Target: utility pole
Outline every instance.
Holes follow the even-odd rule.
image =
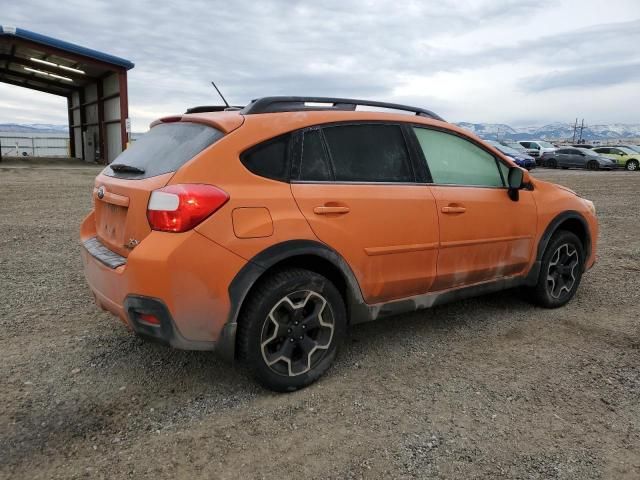
[[[582,138],[584,126],[584,118],[583,118],[581,123],[580,130],[580,135],[579,142],[577,143],[582,143]]]
[[[572,143],[575,143],[576,139],[576,137],[577,123],[578,121],[577,116],[574,125],[573,134],[573,138]]]

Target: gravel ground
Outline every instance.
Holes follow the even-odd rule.
[[[13,167],[4,162],[0,171],[0,478],[408,478],[639,479],[640,475],[640,334],[638,327],[640,264],[639,174],[623,172],[538,171],[535,175],[569,186],[596,202],[601,222],[599,262],[584,279],[576,298],[564,308],[548,312],[528,305],[511,291],[354,327],[336,365],[317,384],[294,394],[280,395],[261,390],[239,370],[220,362],[213,353],[176,351],[136,339],[116,319],[96,308],[82,277],[77,226],[90,207],[90,188],[98,167]]]

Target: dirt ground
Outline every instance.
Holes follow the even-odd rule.
[[[241,370],[220,362],[213,353],[177,351],[136,339],[116,319],[96,308],[82,276],[78,238],[78,224],[90,208],[90,191],[97,167],[12,166],[3,162],[0,173],[0,478],[207,478],[404,478],[639,479],[640,473],[640,214],[639,210],[640,172],[537,171],[535,175],[569,186],[596,202],[601,224],[598,264],[585,277],[575,300],[554,312],[531,307],[511,291],[354,327],[336,364],[321,381],[303,391],[284,395],[260,390]]]

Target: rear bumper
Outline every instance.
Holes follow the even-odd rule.
[[[84,246],[81,251],[86,280],[99,306],[117,316],[131,329],[140,335],[181,349],[196,350],[233,350],[232,346],[222,346],[221,342],[236,341],[229,338],[230,328],[226,326],[231,311],[228,287],[239,270],[246,264],[245,260],[196,232],[172,233],[152,232],[126,257],[115,258],[110,251],[95,238],[93,215],[89,215],[83,224],[80,236]],[[139,312],[155,314],[161,321],[159,326],[151,326],[139,321]]]

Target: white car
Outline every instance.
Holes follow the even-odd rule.
[[[544,153],[557,151],[557,147],[550,143],[542,140],[536,140],[532,141],[519,141],[518,143],[527,149],[528,154],[534,157],[541,157]]]

